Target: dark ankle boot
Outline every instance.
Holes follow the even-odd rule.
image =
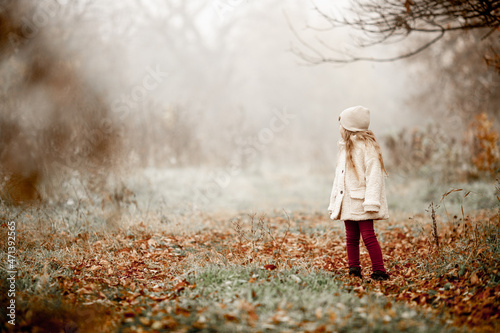
[[[354,276],[357,277],[362,278],[361,269],[360,267],[352,267],[350,268],[349,269],[349,274],[350,276]]]
[[[374,280],[379,281],[383,281],[389,279],[389,275],[385,272],[379,270],[375,270],[371,275],[371,278]]]

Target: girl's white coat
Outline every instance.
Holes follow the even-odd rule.
[[[328,209],[331,213],[330,218],[333,220],[351,220],[358,221],[371,219],[376,220],[389,219],[385,188],[384,173],[382,170],[378,155],[374,147],[360,140],[353,136],[354,148],[352,154],[354,164],[358,176],[348,164],[346,158],[345,142],[342,140],[338,143],[339,151],[336,170],[330,200],[330,204]]]

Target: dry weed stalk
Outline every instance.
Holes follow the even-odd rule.
[[[496,197],[499,203],[498,207],[497,220],[497,226],[500,231],[500,196],[500,180],[498,177],[496,180],[497,184],[495,185],[496,195],[497,193]]]
[[[467,221],[464,211],[464,201],[467,196],[471,193],[474,193],[471,191],[467,191],[464,195],[462,199],[461,208],[462,219],[463,227],[463,231],[464,235],[466,233],[468,228]],[[444,206],[444,199],[449,195],[454,192],[459,192],[464,190],[462,189],[453,189],[443,194],[443,195],[440,201]]]
[[[287,219],[287,228],[284,235],[283,236],[280,243],[279,243],[277,251],[274,252],[273,257],[277,258],[281,257],[281,251],[283,247],[283,245],[285,241],[286,240],[290,230],[290,218],[284,209],[284,214],[286,215]],[[279,242],[277,242],[277,238],[273,235],[270,229],[271,228],[267,228],[267,232],[271,238],[273,242],[273,245],[277,246],[275,245]],[[264,223],[263,226],[265,226]]]
[[[268,224],[265,220],[265,216],[260,216],[256,222],[256,214],[249,214],[250,222],[250,230],[246,231],[240,218],[232,222],[235,231],[238,237],[240,249],[245,247],[245,242],[251,244],[251,250],[250,260],[253,261],[261,246],[265,246],[267,235],[272,242],[272,244],[276,249],[273,254],[274,259],[280,258],[282,254],[283,245],[288,237],[290,229],[290,218],[285,210],[285,214],[287,218],[287,227],[283,236],[279,239],[278,235],[273,232]]]
[[[436,207],[432,201],[429,207],[433,224],[432,225],[432,234],[437,250],[439,251],[440,248],[439,243],[439,239],[437,231],[436,211],[439,207],[439,205],[437,206]]]

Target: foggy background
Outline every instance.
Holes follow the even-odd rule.
[[[119,206],[125,202],[144,212],[154,206],[164,214],[219,210],[239,210],[258,211],[301,209],[323,211],[327,208],[337,153],[338,114],[348,106],[363,105],[371,110],[371,128],[379,139],[387,161],[389,154],[382,138],[432,122],[434,109],[443,111],[447,104],[414,97],[428,88],[419,73],[418,62],[330,64],[311,66],[290,50],[298,44],[294,29],[304,41],[320,45],[318,35],[328,44],[347,49],[352,46],[352,32],[347,29],[325,34],[307,27],[324,25],[312,4],[341,15],[348,1],[284,1],[204,0],[176,1],[172,0],[78,1],[57,0],[35,1],[24,0],[13,3],[4,0],[2,7],[2,122],[0,126],[3,182],[2,199],[13,203],[41,200],[45,203],[70,206],[80,201]],[[414,188],[403,184],[411,178],[390,167],[388,185],[394,199]],[[440,125],[463,128],[462,118],[443,117]],[[390,53],[409,45],[405,43],[375,50],[376,54]],[[426,192],[425,201],[437,194]]]

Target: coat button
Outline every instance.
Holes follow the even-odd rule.
[[[344,173],[344,170],[342,170],[342,173]]]
[[[340,191],[340,194],[343,194],[343,191]]]

